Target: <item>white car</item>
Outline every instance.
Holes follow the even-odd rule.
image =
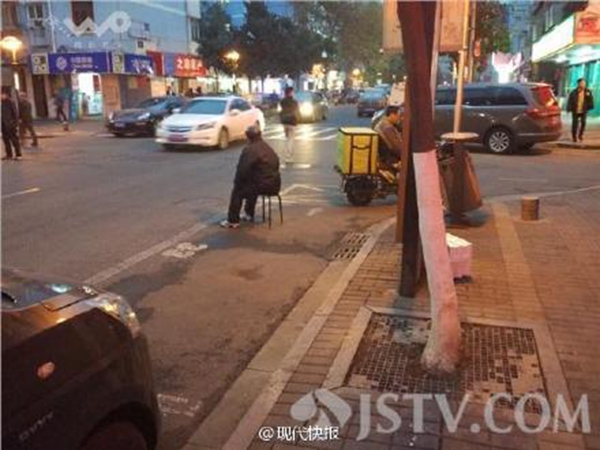
[[[216,146],[221,149],[227,148],[230,142],[244,138],[246,129],[251,126],[256,126],[264,130],[265,121],[262,111],[252,106],[249,102],[242,98],[234,96],[227,97],[202,97],[191,100],[181,109],[162,121],[156,132],[156,142],[162,144],[166,150],[177,146],[196,146],[209,147]]]

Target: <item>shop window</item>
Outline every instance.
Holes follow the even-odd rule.
[[[191,36],[192,40],[196,42],[200,42],[201,40],[201,24],[199,19],[195,18],[190,18],[191,24]]]
[[[30,21],[40,21],[45,19],[45,13],[44,4],[40,2],[33,3],[27,3],[27,11],[28,17]]]
[[[93,1],[89,1],[73,0],[71,3],[72,16],[72,20],[75,25],[79,26],[88,19],[94,20],[94,10]]]
[[[17,9],[16,10],[17,2],[2,2],[2,27],[5,29],[9,29],[17,27],[19,25]]]

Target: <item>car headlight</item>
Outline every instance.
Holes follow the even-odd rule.
[[[196,128],[196,130],[204,130],[213,128],[216,126],[216,122],[208,122],[198,125]]]
[[[137,120],[140,121],[146,120],[150,119],[151,115],[149,112],[144,112],[146,113],[143,113],[137,117]]]
[[[114,121],[115,115],[115,113],[114,112],[110,112],[108,116],[108,120],[111,122]]]
[[[138,335],[141,329],[137,316],[127,301],[115,294],[108,293],[104,293],[85,301],[90,305],[99,309],[115,318],[127,326],[131,333],[134,337]]]
[[[312,115],[314,110],[313,105],[310,103],[303,103],[300,107],[300,113],[305,116]]]

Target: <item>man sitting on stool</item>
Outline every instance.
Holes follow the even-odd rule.
[[[263,195],[278,195],[281,185],[281,179],[279,171],[279,159],[276,153],[267,143],[263,141],[260,129],[253,126],[246,130],[246,135],[249,144],[243,150],[238,163],[229,207],[228,218],[219,224],[224,228],[239,228],[240,214],[243,199],[245,202],[245,215],[242,219],[248,221],[253,221],[255,208],[258,196]]]

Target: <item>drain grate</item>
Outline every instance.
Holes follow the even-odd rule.
[[[343,238],[338,249],[336,249],[332,256],[332,259],[337,259],[341,260],[346,259],[353,259],[360,251],[362,247],[368,239],[369,235],[362,233],[348,233]]]
[[[450,399],[460,400],[468,393],[472,401],[484,402],[496,393],[507,393],[512,397],[512,401],[501,398],[495,404],[503,408],[514,408],[519,400],[526,394],[535,393],[548,397],[542,373],[533,330],[529,329],[466,323],[462,324],[463,342],[463,354],[461,367],[453,377],[432,376],[422,369],[420,358],[429,335],[428,320],[381,314],[373,314],[358,349],[346,380],[348,386],[385,392],[406,393],[446,393]],[[525,405],[525,411],[540,414],[540,404],[529,399]]]

